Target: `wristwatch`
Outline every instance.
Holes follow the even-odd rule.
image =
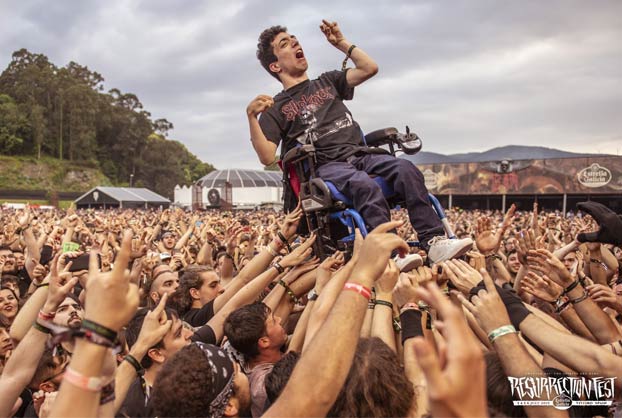
[[[308,302],[309,301],[314,301],[318,299],[319,295],[315,289],[312,289],[307,295]]]

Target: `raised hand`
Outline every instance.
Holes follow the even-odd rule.
[[[316,235],[312,234],[306,241],[284,257],[279,263],[284,268],[296,266],[304,261],[308,257],[312,254],[313,251],[312,246],[316,239]]]
[[[443,269],[449,279],[462,293],[466,294],[482,280],[482,275],[476,270],[463,260],[457,260],[449,260],[443,263]]]
[[[565,288],[572,284],[574,280],[569,272],[560,260],[555,257],[552,253],[544,249],[539,249],[534,251],[532,250],[528,252],[528,256],[527,258],[530,268],[543,275],[545,275],[558,285]]]
[[[272,106],[273,106],[274,102],[273,98],[267,95],[259,95],[251,101],[247,107],[246,111],[248,116],[256,117],[263,112]]]
[[[285,218],[280,227],[280,232],[285,238],[289,240],[295,235],[301,218],[303,214],[302,206],[300,200],[295,209],[286,215]]]
[[[394,261],[390,259],[388,262],[386,267],[380,278],[376,282],[375,287],[377,294],[391,294],[397,282],[400,272],[399,268],[397,266]]]
[[[550,279],[545,275],[539,275],[531,271],[529,271],[521,281],[521,290],[547,302],[555,302],[561,295],[564,289]]]
[[[341,32],[337,22],[330,22],[324,19],[323,19],[319,29],[323,32],[327,39],[332,45],[337,46],[340,42],[344,40],[345,38]]]
[[[395,234],[388,232],[402,225],[404,221],[394,221],[382,224],[377,227],[365,237],[358,254],[358,259],[353,269],[352,276],[360,277],[366,281],[374,281],[379,278],[384,271],[391,256],[392,251],[397,250],[401,254],[407,254],[409,249],[405,241]]]
[[[430,283],[425,288],[419,287],[416,291],[417,295],[425,302],[437,310],[443,320],[435,322],[446,341],[446,360],[441,361],[432,344],[421,337],[417,337],[413,340],[418,362],[426,377],[432,416],[487,416],[485,366],[482,351],[470,330],[462,312],[449,301],[440,291],[435,283]]]
[[[57,254],[50,264],[51,267],[48,292],[46,301],[43,308],[43,311],[48,313],[55,312],[57,308],[63,301],[67,295],[74,287],[78,281],[78,277],[74,277],[67,271],[71,265],[71,261],[64,267],[64,271],[61,272],[59,268],[61,267],[60,256]]]
[[[514,204],[508,209],[501,226],[497,231],[493,233],[490,218],[485,216],[478,219],[476,238],[475,242],[478,249],[482,254],[487,255],[493,254],[498,251],[503,235],[507,229],[511,224],[516,208]]]
[[[475,317],[483,331],[487,334],[496,329],[502,326],[511,325],[511,322],[505,306],[501,298],[498,293],[493,280],[485,269],[481,269],[480,272],[483,278],[486,289],[481,289],[477,294],[472,297],[470,301],[461,294],[457,294],[459,300]]]
[[[589,293],[590,297],[601,306],[609,307],[621,313],[622,313],[622,295],[618,295],[615,291],[608,286],[600,284],[593,284],[586,286],[586,289]]]
[[[161,341],[164,336],[169,330],[172,324],[172,319],[167,318],[166,310],[164,310],[168,297],[168,293],[165,293],[155,308],[147,313],[135,344],[146,353],[146,351]]]
[[[135,313],[139,303],[138,287],[130,282],[130,275],[126,268],[128,264],[131,251],[131,243],[132,235],[131,231],[125,231],[117,258],[111,271],[106,273],[99,272],[95,252],[91,253],[85,305],[85,318],[111,329],[117,331],[129,321]]]

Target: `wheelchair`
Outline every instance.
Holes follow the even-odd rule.
[[[329,181],[325,181],[316,176],[315,163],[315,147],[311,142],[289,150],[283,157],[280,164],[284,174],[284,181],[288,182],[294,194],[300,201],[306,218],[308,231],[317,233],[314,249],[316,255],[322,260],[339,250],[344,252],[347,259],[351,254],[355,236],[355,228],[359,229],[363,237],[368,233],[364,219],[352,206],[352,202]],[[370,153],[383,153],[395,156],[399,151],[412,156],[422,149],[422,140],[406,126],[406,133],[401,133],[395,128],[388,128],[377,130],[362,136],[362,142]],[[399,209],[404,203],[387,182],[381,177],[372,175],[373,180],[379,185],[390,208]],[[453,231],[437,198],[429,193],[430,203],[439,217],[448,237],[455,238]],[[413,241],[408,245],[419,246],[419,242]]]

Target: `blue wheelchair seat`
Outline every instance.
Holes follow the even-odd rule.
[[[325,183],[329,189],[333,198],[344,203],[348,206],[353,206],[352,200],[347,197],[340,191],[336,187],[333,183],[329,181],[325,181]],[[381,177],[377,176],[372,178],[380,187],[385,198],[385,199],[389,199],[395,196],[396,194],[392,186]]]

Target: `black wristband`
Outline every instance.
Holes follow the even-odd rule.
[[[505,306],[513,326],[518,330],[522,322],[530,313],[530,312],[523,303],[519,296],[512,290],[495,286]],[[477,286],[471,289],[469,300],[481,290],[486,290],[483,279]]]
[[[375,301],[375,305],[382,305],[388,307],[392,310],[393,309],[393,305],[392,303],[387,301],[381,300],[376,299]]]
[[[115,345],[117,337],[117,332],[114,331],[106,327],[89,320],[85,319],[82,321],[81,328],[83,329],[91,331],[108,340]]]
[[[273,266],[277,271],[280,275],[281,274],[285,271],[285,268],[281,266],[278,262],[275,262],[273,265]]]
[[[288,240],[285,237],[280,231],[277,231],[277,235],[286,247],[289,254],[291,251],[291,247]]]
[[[130,354],[127,354],[124,358],[124,360],[128,362],[131,366],[132,365],[138,375],[141,376],[143,375],[145,370],[144,369],[138,360]]]
[[[405,341],[405,340],[419,336],[423,336],[422,312],[416,309],[408,309],[403,311],[400,315],[400,320],[402,331],[402,345]]]
[[[576,280],[566,288],[564,290],[562,294],[565,295],[567,294],[577,287],[580,283],[580,281],[578,280]]]

